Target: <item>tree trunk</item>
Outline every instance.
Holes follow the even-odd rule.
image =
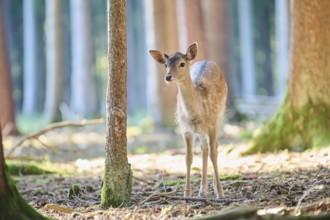
[[[176,0],[168,0],[164,1],[154,0],[145,0],[145,9],[147,36],[147,49],[155,49],[165,51],[169,54],[178,51],[177,33],[177,29],[176,22],[177,24],[176,11]],[[149,55],[148,57],[147,95],[147,102],[148,110],[154,119],[156,129],[171,126],[173,126],[175,110],[177,90],[175,84],[165,84],[164,79],[165,67],[155,63]]]
[[[71,80],[71,62],[72,58],[71,53],[71,26],[70,11],[70,7],[71,1],[63,0],[61,0],[61,18],[62,22],[61,26],[62,32],[62,73],[63,87],[62,96],[62,103],[60,106],[62,120],[72,120],[71,111],[69,107],[70,106]]]
[[[79,117],[84,117],[94,115],[97,110],[97,104],[96,83],[93,74],[92,42],[91,17],[91,10],[90,1],[72,0],[70,1],[71,17],[71,29],[72,61],[71,91],[71,108],[73,114]]]
[[[23,47],[23,41],[22,37],[23,33],[22,10],[22,4],[17,4],[12,0],[2,0],[2,12],[4,15],[4,22],[7,48],[10,62],[11,66],[16,68],[11,68],[12,84],[15,89],[14,103],[17,112],[21,110],[22,106],[22,98],[23,78],[22,74],[23,62],[23,53],[22,55]]]
[[[37,94],[36,113],[42,113],[44,109],[45,94],[46,86],[46,55],[45,50],[46,44],[44,34],[45,36],[44,26],[45,28],[45,1],[37,1],[35,0],[36,26],[36,50],[37,48],[36,55],[36,69],[37,73],[36,78],[37,79],[36,83],[37,87],[35,89],[37,90],[36,94]]]
[[[228,21],[229,17],[228,12],[229,8],[229,4],[228,0],[209,0],[205,1],[201,1],[203,8],[204,31],[206,39],[206,43],[207,59],[215,62],[219,65],[225,76],[229,89],[228,95],[229,96],[228,100],[231,104],[232,100],[233,89],[231,81],[229,64],[230,66],[229,41],[229,23]]]
[[[207,58],[206,51],[207,46],[205,42],[205,34],[202,11],[201,7],[202,1],[198,0],[177,0],[177,15],[178,29],[179,47],[182,52],[185,52],[189,45],[190,45],[194,42],[197,42],[199,47],[197,56],[195,61],[204,60]]]
[[[38,109],[37,106],[38,87],[37,82],[38,82],[37,73],[37,37],[35,7],[34,0],[23,0],[23,10],[24,32],[24,68],[23,72],[24,76],[23,99],[23,105],[22,110],[24,114],[32,114],[36,113]]]
[[[46,95],[45,101],[44,114],[49,122],[59,121],[61,118],[60,109],[60,105],[62,101],[63,95],[63,87],[62,54],[62,46],[61,15],[61,1],[55,0],[46,0],[46,54],[47,64]]]
[[[145,50],[145,25],[143,22],[143,13],[144,1],[127,0],[127,49],[128,56],[127,83],[127,91],[128,95],[127,100],[127,106],[128,114],[135,114],[140,112],[146,109],[146,69],[145,52],[148,50]]]
[[[291,72],[290,80],[285,101],[271,121],[267,123],[258,136],[254,139],[251,147],[247,153],[258,151],[269,151],[283,149],[287,148],[292,149],[304,149],[315,146],[328,146],[330,142],[330,91],[329,87],[330,83],[330,64],[329,60],[330,52],[330,13],[327,12],[330,5],[330,1],[324,0],[294,0],[292,3],[292,29],[291,33],[292,37]]]
[[[252,4],[251,0],[246,0],[242,1],[238,1],[239,19],[239,24],[241,55],[242,67],[241,65],[242,83],[242,94],[243,98],[248,99],[253,99],[256,94],[256,75],[255,60],[255,56],[253,38],[253,34],[252,30],[253,30],[252,20],[251,16],[253,16],[252,11]]]
[[[287,81],[289,69],[289,4],[290,2],[286,0],[275,0],[275,18],[276,50],[277,74],[277,85],[276,92],[280,99],[283,99],[285,95],[285,90],[287,85]]]
[[[127,71],[126,25],[126,1],[118,0],[108,0],[108,35],[108,42],[109,46],[108,51],[109,66],[107,92],[107,131],[105,171],[104,175],[102,193],[102,207],[107,208],[111,206],[116,207],[128,205],[130,200],[132,188],[132,173],[130,165],[127,158],[127,140],[126,136],[127,118],[127,113],[126,109],[127,99],[126,81]]]
[[[5,37],[4,26],[4,19],[3,12],[1,7],[3,3],[0,3],[0,61],[0,68],[1,72],[0,73],[0,119],[1,117],[0,126],[0,131],[3,131],[5,135],[15,135],[19,132],[17,132],[15,116],[15,110],[12,92],[12,85],[8,51],[7,50]]]
[[[273,81],[272,61],[271,52],[272,54],[271,45],[271,17],[273,8],[270,4],[273,2],[264,2],[261,6],[262,9],[260,14],[260,18],[261,18],[259,23],[260,27],[259,26],[260,34],[260,45],[264,54],[264,59],[262,63],[262,73],[264,76],[264,81],[263,83],[266,90],[268,96],[274,96]]]
[[[0,131],[0,219],[37,219],[35,220],[43,219],[47,219],[34,210],[30,205],[24,201],[10,177],[7,169],[5,163],[4,156],[4,152],[2,142],[2,134]]]

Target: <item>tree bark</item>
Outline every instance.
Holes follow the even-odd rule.
[[[109,44],[108,52],[109,66],[107,92],[106,100],[107,106],[107,131],[105,171],[104,175],[102,193],[102,207],[107,208],[111,206],[116,207],[128,205],[130,200],[132,188],[132,173],[130,165],[127,158],[127,140],[126,136],[127,118],[127,111],[126,107],[127,103],[127,92],[126,87],[127,65],[126,30],[126,1],[118,0],[108,0],[108,46]]]
[[[96,83],[93,74],[92,42],[91,17],[91,1],[72,0],[70,1],[71,17],[71,29],[72,63],[71,88],[71,101],[70,101],[72,112],[75,116],[82,117],[90,116],[96,113],[97,109],[97,104]]]
[[[327,11],[330,6],[330,1],[324,0],[294,0],[292,3],[292,21],[291,28],[292,43],[291,66],[291,74],[285,101],[272,119],[265,126],[257,137],[253,141],[250,149],[245,153],[250,153],[258,151],[269,151],[283,149],[287,148],[292,149],[304,149],[315,146],[328,146],[330,142],[330,91],[329,87],[330,83],[330,64],[329,60],[330,52],[330,13]]]
[[[0,130],[0,219],[34,219],[38,220],[41,219],[48,219],[41,215],[36,211],[29,205],[24,201],[10,177],[7,169],[5,164],[3,147],[2,142],[2,134]]]
[[[61,1],[55,0],[47,0],[46,3],[46,54],[46,67],[47,71],[46,86],[46,94],[44,110],[44,114],[48,122],[59,121],[61,118],[60,107],[63,97],[63,87],[62,54],[62,42],[61,19]]]
[[[11,73],[10,69],[9,56],[7,49],[4,28],[4,18],[2,8],[0,8],[0,71],[1,69],[0,76],[0,119],[1,117],[0,124],[0,131],[4,131],[4,135],[16,135],[18,132],[16,127],[15,112],[15,108],[13,99]],[[0,3],[0,7],[1,7],[3,3]]]

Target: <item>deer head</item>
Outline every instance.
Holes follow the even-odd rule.
[[[189,75],[190,61],[191,61],[196,58],[198,47],[197,43],[195,42],[189,46],[186,52],[186,54],[183,54],[179,52],[177,52],[171,55],[170,56],[163,52],[156,50],[149,50],[150,55],[159,63],[164,65],[166,69],[165,81],[167,82],[174,81],[181,81],[185,79],[186,77],[190,77]]]

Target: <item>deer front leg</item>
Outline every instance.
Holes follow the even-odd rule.
[[[202,158],[203,163],[202,172],[202,178],[199,192],[199,196],[202,197],[206,196],[207,195],[208,187],[207,173],[208,157],[208,146],[207,142],[205,138],[200,138],[201,142]]]
[[[215,131],[210,132],[209,136],[210,150],[210,159],[213,165],[214,170],[213,181],[214,192],[215,192],[217,198],[221,197],[222,199],[224,196],[224,194],[222,184],[221,184],[218,172],[218,165],[217,160],[218,156],[217,145],[217,137],[215,129],[213,130]]]
[[[190,177],[191,167],[193,159],[192,144],[192,135],[188,133],[185,133],[184,136],[186,147],[186,182],[184,196],[187,197],[192,195],[192,192],[190,182]]]

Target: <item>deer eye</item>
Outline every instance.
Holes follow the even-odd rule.
[[[165,68],[167,68],[167,64],[164,64]]]
[[[184,67],[185,65],[186,64],[182,62],[181,64],[180,62],[180,67]]]

